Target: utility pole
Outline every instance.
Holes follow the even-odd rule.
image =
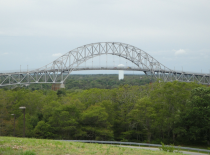
[[[26,107],[19,107],[19,109],[22,109],[24,114],[23,123],[24,123],[23,128],[23,137],[25,137],[25,111]]]

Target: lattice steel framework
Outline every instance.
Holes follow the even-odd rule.
[[[90,59],[101,55],[108,54],[115,55],[126,59],[130,61],[136,65],[136,68],[128,68],[125,70],[131,70],[142,71],[147,75],[149,75],[154,78],[158,78],[164,81],[174,81],[174,80],[186,82],[193,82],[195,81],[202,84],[210,85],[210,75],[208,74],[194,73],[175,71],[168,68],[163,65],[147,53],[140,49],[128,44],[115,42],[100,42],[98,43],[94,43],[85,45],[77,48],[65,54],[54,61],[38,69],[30,71],[24,72],[0,73],[0,86],[13,85],[19,84],[42,83],[63,83],[71,73],[72,71],[81,70],[117,70],[114,68],[108,68],[104,67],[100,68],[78,68],[82,63]]]

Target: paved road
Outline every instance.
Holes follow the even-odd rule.
[[[145,147],[139,147],[129,146],[117,145],[120,147],[126,147],[140,149],[144,149],[148,150],[159,151],[159,148]],[[182,152],[184,154],[197,155],[207,155],[204,153],[193,152],[183,151],[179,151]]]

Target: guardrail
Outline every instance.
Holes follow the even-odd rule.
[[[152,144],[144,143],[128,142],[111,141],[102,141],[86,140],[63,140],[61,141],[66,141],[79,142],[88,143],[92,143],[107,144],[113,144],[126,145],[130,145],[143,146],[147,146],[151,147],[149,146],[156,147],[160,147],[163,145],[157,144]],[[202,149],[192,148],[188,147],[184,147],[174,146],[174,148],[191,151],[203,152],[207,152],[209,155],[210,151],[210,150]]]

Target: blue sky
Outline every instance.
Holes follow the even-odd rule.
[[[31,1],[27,0],[0,0],[0,71],[16,70],[20,68],[20,64],[23,69],[28,67],[31,69],[39,68],[49,63],[55,59],[73,49],[86,44],[97,42],[121,42],[133,45],[145,51],[155,58],[164,65],[172,69],[183,70],[197,72],[205,72],[209,73],[210,69],[210,4],[210,0],[172,0],[168,1],[164,0],[94,0],[64,0],[60,1],[52,0],[35,0]]]

